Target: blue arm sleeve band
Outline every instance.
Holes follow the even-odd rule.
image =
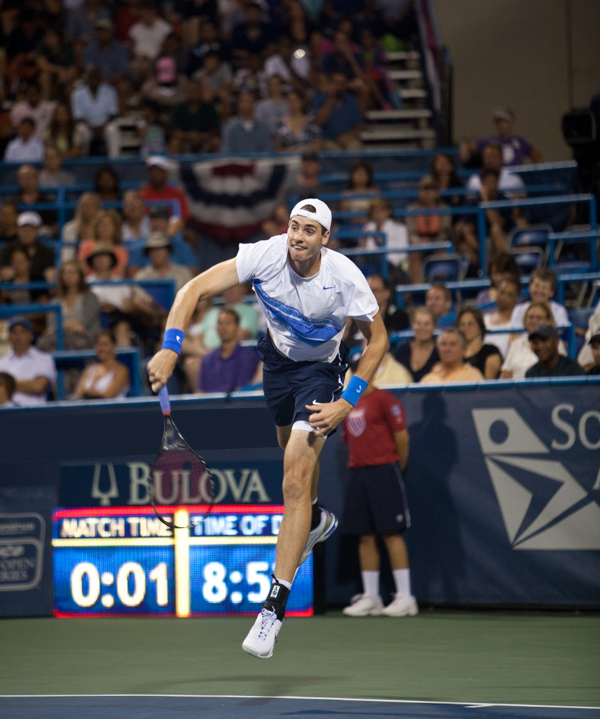
[[[368,382],[354,374],[350,380],[347,387],[342,394],[341,398],[347,401],[354,406],[355,406],[368,385]]]
[[[181,351],[182,344],[185,334],[181,329],[172,328],[165,330],[162,348],[174,351],[179,355]]]

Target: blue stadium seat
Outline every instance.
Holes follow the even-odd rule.
[[[532,226],[525,228],[516,228],[511,231],[508,238],[509,247],[546,247],[549,233],[553,231],[551,226],[547,224],[541,224]]]
[[[539,247],[526,247],[521,248],[512,248],[511,251],[512,256],[524,275],[530,275],[532,271],[536,269],[542,265],[544,258],[544,251]]]
[[[461,256],[457,255],[444,255],[446,256],[434,257],[426,260],[423,267],[423,274],[426,281],[458,281],[464,279],[464,266]]]
[[[577,308],[568,310],[569,321],[574,325],[576,329],[587,330],[589,323],[589,319],[594,312],[594,308]],[[578,355],[585,341],[584,337],[576,333],[575,336],[575,350]]]

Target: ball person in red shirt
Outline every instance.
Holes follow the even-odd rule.
[[[369,384],[359,401],[344,420],[342,427],[342,438],[349,446],[350,480],[347,491],[342,524],[343,532],[360,535],[359,556],[364,593],[354,596],[351,604],[342,611],[349,616],[385,615],[390,616],[415,616],[419,611],[410,587],[410,574],[407,549],[401,533],[410,528],[410,517],[402,475],[407,463],[409,451],[409,435],[403,406],[392,394]],[[380,558],[376,540],[377,533],[382,536],[388,553],[396,587],[395,599],[385,608],[379,592]]]

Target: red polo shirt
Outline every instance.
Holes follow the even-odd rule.
[[[399,461],[394,438],[394,432],[406,429],[406,418],[403,406],[392,394],[384,390],[378,389],[360,399],[357,404],[342,423],[342,440],[348,443],[349,449],[349,468],[359,467],[376,466],[394,463]]]
[[[190,215],[187,200],[185,195],[180,189],[168,186],[159,192],[149,186],[141,189],[140,192],[140,196],[145,200],[151,201],[168,200],[178,200],[180,204],[182,216],[183,220],[188,220]]]

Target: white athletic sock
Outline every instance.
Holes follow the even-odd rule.
[[[291,590],[292,586],[292,583],[281,579],[275,578],[278,583],[284,586],[289,590]]]
[[[375,599],[379,597],[379,579],[380,571],[362,571],[361,573],[364,593]]]
[[[316,497],[311,503],[313,506],[317,504],[318,502],[318,497]]]
[[[409,597],[411,596],[410,569],[406,568],[407,569],[401,569],[393,570],[393,574],[395,582],[397,595],[398,594]]]

